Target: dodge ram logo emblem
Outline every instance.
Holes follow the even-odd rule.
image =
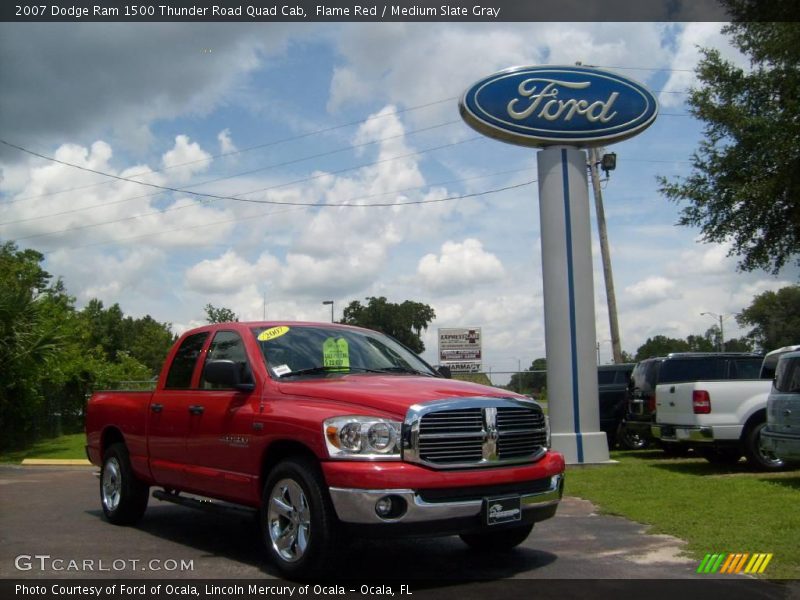
[[[499,432],[497,428],[497,408],[493,407],[488,407],[483,409],[484,432],[482,447],[482,453],[483,459],[493,461],[498,460],[497,443],[499,439]]]

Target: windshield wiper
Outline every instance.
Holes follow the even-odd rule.
[[[342,373],[344,372],[355,371],[377,373],[383,372],[383,370],[378,370],[361,367],[346,367],[324,366],[323,365],[293,371],[279,376],[279,378],[283,378],[321,373],[337,372]]]

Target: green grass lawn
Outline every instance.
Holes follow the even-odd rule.
[[[77,433],[39,441],[29,448],[22,450],[5,452],[0,455],[0,463],[19,463],[26,458],[80,459],[86,459],[84,448],[87,439],[84,433]]]
[[[800,470],[771,473],[752,472],[743,461],[734,467],[717,467],[700,458],[667,459],[660,450],[634,452],[613,452],[612,456],[619,464],[596,466],[568,467],[565,494],[591,500],[603,513],[618,515],[652,526],[648,532],[669,534],[688,541],[688,553],[699,562],[706,553],[726,552],[775,553],[764,575],[771,578],[800,578]]]

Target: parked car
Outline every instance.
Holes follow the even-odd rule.
[[[675,444],[679,448],[697,450],[712,463],[734,464],[744,455],[752,466],[761,470],[773,470],[782,468],[784,462],[775,453],[767,451],[762,445],[760,439],[766,423],[767,400],[772,384],[770,380],[765,378],[758,379],[756,373],[745,379],[737,377],[729,381],[721,380],[720,372],[709,372],[703,377],[696,378],[689,382],[659,382],[656,389],[656,420],[652,428],[653,435],[664,443]],[[787,352],[786,348],[767,353],[758,372],[765,375],[773,372],[779,357]],[[751,368],[740,365],[738,369],[742,372]]]
[[[664,357],[648,358],[637,363],[632,373],[628,391],[628,405],[624,423],[622,427],[621,439],[627,440],[632,448],[645,447],[653,440],[651,428],[655,421],[656,405],[656,386],[663,383],[687,382],[705,379],[724,380],[758,378],[762,364],[763,356],[755,353],[701,353],[686,352],[682,353],[672,353]],[[680,453],[684,449],[664,439],[661,445],[667,453]]]
[[[285,576],[302,577],[323,573],[347,545],[347,535],[457,535],[472,548],[495,551],[523,543],[536,522],[553,517],[563,492],[564,456],[549,449],[549,434],[542,408],[533,400],[506,390],[446,379],[407,348],[386,335],[364,329],[329,323],[262,322],[213,324],[186,332],[171,349],[154,392],[98,392],[90,398],[86,417],[87,455],[100,468],[100,503],[107,521],[121,525],[135,523],[146,511],[150,487],[162,487],[152,495],[160,500],[208,510],[216,505],[184,494],[219,500],[259,511],[259,532],[269,555]]]
[[[619,442],[623,447],[630,448],[620,437],[620,428],[625,415],[627,403],[627,391],[632,371],[635,365],[633,362],[620,364],[604,365],[598,367],[598,384],[600,429],[607,434],[609,448],[614,448]]]
[[[783,460],[789,462],[800,461],[800,352],[794,351],[782,355],[778,361],[773,384],[767,403],[767,425],[761,432],[761,444],[765,452],[771,453]]]

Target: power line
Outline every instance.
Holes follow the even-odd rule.
[[[239,173],[207,180],[178,188],[182,192],[191,188],[253,174],[275,168],[282,167],[332,155],[407,136],[459,123],[461,121],[455,120],[419,129],[359,144],[342,147],[329,151],[273,164]],[[45,219],[108,206],[128,202],[133,200],[158,196],[167,192],[161,191],[153,193],[135,196],[98,204],[91,205],[73,209],[10,221],[2,222],[0,226]]]
[[[170,229],[131,237],[66,247],[57,250],[70,250],[103,245],[115,244],[120,242],[131,241],[156,236],[168,233],[215,226],[228,223],[235,222],[300,210],[309,207],[329,207],[346,206],[358,208],[385,207],[387,208],[440,203],[489,195],[523,187],[536,183],[536,179],[517,184],[463,195],[432,199],[394,203],[386,203],[365,205],[355,204],[343,204],[339,205],[329,204],[318,204],[300,205],[294,208],[284,210],[272,211],[225,220],[185,227]],[[49,255],[56,250],[44,253]]]
[[[452,101],[457,100],[457,96],[438,100],[389,112],[384,114],[374,115],[367,118],[316,130],[295,136],[280,139],[229,152],[214,155],[207,158],[193,160],[158,169],[149,170],[131,175],[131,178],[162,172],[202,162],[209,162],[221,158],[236,155],[255,150],[290,142],[333,131],[404,113],[409,112]],[[80,190],[107,184],[109,181],[101,181],[92,184],[20,198],[4,203],[8,204]]]
[[[614,69],[623,70],[639,70],[643,71],[664,72],[688,72],[693,73],[696,71],[693,69],[684,69],[668,68],[642,67],[620,66],[594,65],[598,68]]]
[[[142,214],[119,218],[107,221],[77,226],[54,231],[44,232],[25,236],[15,237],[15,241],[20,241],[89,229],[93,228],[166,213],[186,209],[198,208],[202,206],[208,206],[212,201],[199,204],[190,204],[161,210],[157,210]],[[366,207],[377,206],[381,207],[390,206],[401,206],[405,203],[395,203],[373,204],[367,205],[354,203],[359,200],[396,194],[450,184],[514,173],[525,171],[530,171],[530,168],[525,168],[499,172],[478,176],[427,184],[425,185],[352,198],[348,200],[348,206],[357,206]],[[330,204],[331,208],[342,204]],[[307,206],[321,206],[317,204],[310,204]],[[305,208],[306,204],[300,207]]]
[[[356,166],[320,174],[302,179],[248,191],[232,196],[226,196],[196,192],[186,189],[175,188],[131,179],[85,167],[40,154],[4,140],[0,139],[0,143],[7,146],[39,158],[81,170],[105,176],[109,178],[132,183],[165,191],[188,194],[197,197],[253,203],[292,206],[308,206],[329,207],[346,206],[341,204],[323,204],[260,200],[239,197],[248,194],[276,189],[341,173],[422,154],[445,148],[472,142],[484,138],[480,135],[467,139],[429,148],[424,150],[388,158]]]

